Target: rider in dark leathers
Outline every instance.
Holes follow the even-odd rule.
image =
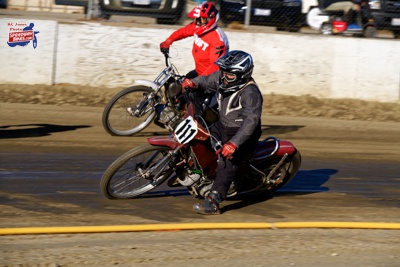
[[[219,206],[226,197],[228,191],[238,171],[239,165],[252,157],[259,138],[261,135],[261,118],[263,98],[261,93],[257,85],[252,77],[253,65],[253,60],[250,54],[242,51],[235,50],[228,53],[215,62],[221,69],[207,76],[200,76],[190,80],[193,82],[186,89],[196,90],[197,87],[203,88],[207,93],[217,92],[219,108],[219,120],[215,123],[211,129],[211,134],[221,141],[221,148],[216,152],[221,154],[220,160],[218,161],[217,174],[210,193],[205,199],[203,203],[198,203],[193,206],[195,212],[203,214],[221,214]]]

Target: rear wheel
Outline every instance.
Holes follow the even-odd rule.
[[[150,94],[154,92],[151,88],[139,85],[137,86],[133,86],[125,89],[116,94],[109,102],[104,109],[102,117],[103,128],[111,135],[124,136],[132,135],[146,128],[153,120],[156,114],[155,109],[158,103],[159,99],[153,98],[149,98]]]
[[[320,33],[324,35],[329,35],[333,34],[332,30],[332,26],[330,22],[323,22],[321,26]]]
[[[271,194],[275,192],[281,188],[291,180],[296,174],[300,167],[301,163],[301,156],[300,151],[296,150],[295,154],[291,157],[286,158],[284,162],[278,168],[273,174],[270,178],[274,183],[266,186],[262,191]],[[282,158],[278,158],[274,160],[273,164],[268,164],[268,167],[264,169],[260,169],[267,177],[271,173],[278,164]]]
[[[103,175],[101,179],[100,185],[103,195],[110,199],[119,199],[134,198],[150,191],[165,181],[173,173],[173,169],[168,165],[172,159],[169,153],[170,148],[161,146],[153,146],[149,144],[145,144],[129,151],[122,155],[109,166]]]
[[[369,26],[365,28],[364,33],[364,35],[363,33],[364,37],[368,38],[372,38],[376,36],[376,28],[372,26]]]

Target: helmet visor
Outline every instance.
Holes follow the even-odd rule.
[[[227,72],[221,70],[220,74],[221,76],[221,80],[223,81],[227,81],[225,82],[230,83],[235,81],[237,77],[236,78],[236,74]]]
[[[207,24],[208,20],[207,18],[199,17],[200,18],[195,18],[195,22],[196,26],[203,26]]]

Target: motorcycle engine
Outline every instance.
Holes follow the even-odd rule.
[[[168,92],[169,97],[172,97],[170,98],[177,96],[181,91],[181,87],[177,82],[173,82],[168,85],[167,93]]]

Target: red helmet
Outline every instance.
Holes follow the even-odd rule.
[[[195,30],[195,34],[199,36],[213,29],[217,26],[217,24],[219,17],[219,13],[214,3],[210,2],[207,2],[195,7],[188,15],[189,18],[193,18],[195,19],[194,23],[196,24]]]

